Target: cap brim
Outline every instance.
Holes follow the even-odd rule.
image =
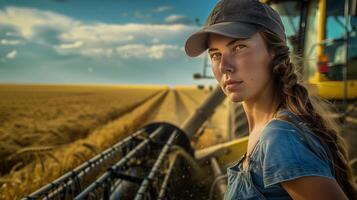
[[[253,24],[241,22],[222,22],[220,23],[214,24],[210,26],[205,27],[193,34],[186,40],[185,49],[186,54],[191,57],[196,57],[203,53],[208,47],[208,34],[213,33],[233,38],[248,38],[255,34],[259,30],[258,26]]]

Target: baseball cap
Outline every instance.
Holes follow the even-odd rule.
[[[208,37],[209,33],[213,33],[234,38],[248,38],[258,32],[261,28],[265,28],[276,34],[280,38],[284,41],[286,40],[285,30],[279,14],[268,5],[257,0],[220,0],[215,6],[208,17],[203,28],[193,34],[186,40],[185,51],[188,56],[193,57],[200,55],[208,48]]]

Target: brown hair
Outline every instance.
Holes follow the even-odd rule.
[[[285,41],[282,41],[278,36],[266,29],[262,29],[260,33],[265,42],[269,52],[274,52],[274,57],[271,62],[272,74],[275,82],[276,92],[279,96],[280,102],[280,108],[287,108],[293,113],[301,118],[318,137],[321,143],[327,148],[327,152],[331,157],[330,161],[333,166],[336,180],[346,195],[351,199],[357,199],[356,184],[353,175],[351,167],[348,162],[349,160],[347,152],[347,147],[343,139],[340,135],[340,129],[339,125],[329,114],[332,110],[328,102],[316,96],[310,95],[303,81],[301,71],[299,72],[296,65],[291,60],[290,51]]]

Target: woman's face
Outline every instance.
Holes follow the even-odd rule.
[[[271,71],[268,66],[272,57],[269,53],[263,39],[259,33],[258,33],[247,39],[236,39],[216,34],[210,34],[208,42],[208,51],[212,64],[212,68],[215,78],[216,78],[225,94],[234,102],[239,102],[256,98],[272,83],[271,78]],[[229,80],[240,82],[232,84],[227,84]]]

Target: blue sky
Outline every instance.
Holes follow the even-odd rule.
[[[192,58],[186,56],[183,49],[186,38],[203,24],[217,0],[180,0],[176,1],[152,0],[107,0],[103,1],[95,0],[88,1],[80,0],[34,0],[10,1],[0,0],[0,83],[53,83],[80,84],[84,83],[97,84],[156,84],[179,85],[206,84],[215,84],[216,80],[193,80],[192,73],[201,72],[203,64],[203,56]]]
[[[171,85],[216,84],[216,80],[195,80],[191,77],[194,73],[203,71],[204,55],[194,58],[189,58],[184,52],[184,43],[188,36],[199,29],[218,0],[89,0],[0,0],[0,83],[52,83],[81,84],[85,83],[94,84],[162,84]],[[337,25],[336,19],[328,18],[329,27],[337,27],[326,32],[329,39],[343,34],[344,29]],[[294,33],[293,29],[286,16],[281,16],[288,36]],[[294,26],[299,25],[297,16],[293,21]],[[209,68],[208,75],[212,75]]]

